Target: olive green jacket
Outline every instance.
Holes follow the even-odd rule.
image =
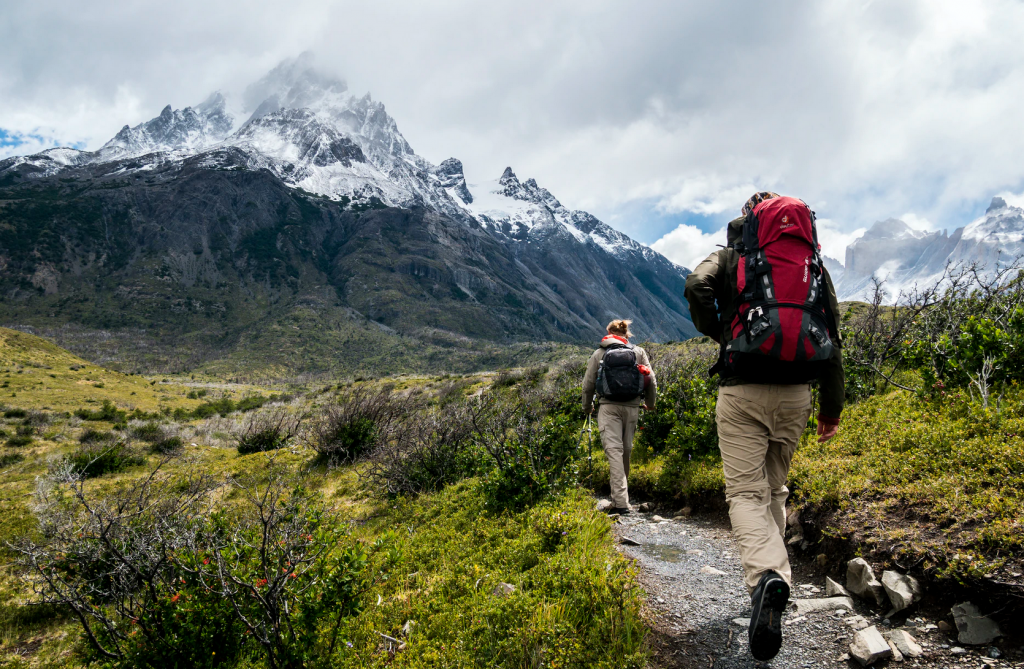
[[[686,279],[685,295],[689,303],[691,318],[697,330],[721,344],[723,336],[728,336],[728,329],[723,326],[725,317],[731,317],[738,291],[735,282],[740,256],[733,248],[724,248],[714,252],[698,265]],[[832,356],[827,362],[825,372],[819,380],[820,394],[820,413],[827,418],[836,419],[840,417],[845,399],[845,380],[841,350],[842,342],[838,335]],[[823,267],[823,275],[832,312],[838,322],[839,313],[836,292],[827,270]],[[743,216],[729,222],[727,233],[730,244],[742,235]],[[720,380],[723,385],[733,385],[745,382],[740,379],[733,377]]]

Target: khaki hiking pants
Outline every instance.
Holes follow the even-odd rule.
[[[786,515],[785,507],[789,492],[785,484],[792,458],[812,409],[810,385],[775,385],[745,384],[719,388],[716,419],[726,485],[726,495],[733,532],[738,544],[748,590],[753,591],[763,573],[772,569],[791,584],[792,576],[785,543]]]
[[[614,404],[599,404],[597,421],[604,452],[608,461],[612,501],[616,508],[626,508],[629,504],[627,477],[629,473],[633,439],[639,415],[639,408]]]

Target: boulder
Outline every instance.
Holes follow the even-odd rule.
[[[677,517],[690,517],[692,514],[692,507],[686,506],[679,510],[676,514]]]
[[[921,588],[919,582],[913,577],[893,571],[884,571],[881,582],[893,607],[893,612],[898,612],[907,608],[921,598]]]
[[[958,639],[962,644],[975,645],[988,644],[1003,635],[996,622],[982,615],[976,606],[969,602],[965,602],[951,608],[958,632]]]
[[[863,666],[868,666],[879,660],[891,657],[892,652],[888,644],[874,625],[861,630],[856,633],[850,646],[850,655]]]
[[[833,598],[810,599],[795,600],[796,612],[799,615],[820,611],[826,611],[842,609],[852,610],[854,603],[852,599],[848,597],[831,597]]]
[[[844,587],[830,578],[826,577],[825,582],[825,592],[828,597],[849,597],[852,595]]]
[[[848,591],[857,596],[874,602],[879,605],[884,605],[886,598],[884,587],[875,577],[871,567],[863,558],[856,558],[848,562],[848,566],[846,587]]]
[[[903,630],[894,630],[888,633],[889,641],[893,643],[903,656],[914,658],[920,657],[923,653],[923,649],[916,641],[912,635]]]
[[[613,508],[613,503],[609,500],[605,499],[601,499],[597,501],[595,506],[595,510],[601,512],[605,512]]]
[[[492,596],[501,597],[505,597],[512,594],[516,589],[514,585],[502,582],[495,586],[495,587],[492,591]]]
[[[640,504],[637,508],[638,511],[642,513],[646,513],[654,510],[650,502],[645,502]]]

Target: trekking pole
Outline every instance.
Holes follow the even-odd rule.
[[[589,488],[593,489],[593,474],[592,451],[592,435],[591,414],[588,413],[584,426],[581,430],[581,442],[583,437],[583,433],[587,432],[588,456],[588,470],[587,479]]]

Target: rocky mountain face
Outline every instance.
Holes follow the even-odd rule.
[[[113,338],[117,344],[109,359],[132,359],[136,369],[164,365],[167,350],[188,350],[192,365],[230,359],[237,369],[257,354],[277,360],[281,370],[392,369],[395,357],[419,355],[424,365],[443,369],[444,360],[458,357],[462,368],[496,364],[479,342],[501,347],[517,342],[590,342],[612,317],[631,317],[641,338],[676,340],[695,335],[682,294],[687,271],[581,211],[569,210],[532,179],[521,182],[510,168],[492,183],[468,184],[457,158],[433,165],[415,153],[381,103],[349,93],[344,82],[322,76],[301,59],[281,65],[247,90],[240,115],[220,93],[193,107],[164,109],[156,119],[123,130],[96,152],[57,149],[0,163],[0,323],[76,333],[66,344],[79,350]],[[472,349],[482,353],[472,360],[461,354]]]
[[[984,216],[964,227],[958,228],[949,236],[944,232],[926,232],[913,229],[901,220],[893,219],[877,222],[863,235],[847,247],[845,265],[841,270],[841,279],[837,279],[837,289],[840,299],[868,299],[873,291],[873,277],[884,279],[886,290],[893,297],[916,286],[925,287],[939,280],[948,263],[975,264],[990,270],[1007,265],[1024,251],[1024,209],[1010,206],[1001,198],[994,197]],[[829,266],[834,278],[838,271]]]

